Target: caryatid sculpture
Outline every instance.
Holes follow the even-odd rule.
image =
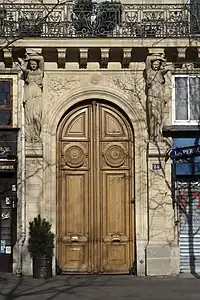
[[[41,130],[42,124],[42,105],[43,107],[42,98],[43,81],[44,71],[44,61],[43,56],[33,52],[26,55],[24,59],[18,57],[23,73],[23,78],[25,82],[24,96],[25,114],[27,129],[27,133],[26,137],[28,141],[39,141],[40,137]]]
[[[147,98],[146,105],[147,116],[147,120],[149,135],[149,139],[154,141],[158,141],[162,135],[163,120],[164,108],[165,104],[164,93],[164,89],[165,79],[164,75],[169,71],[169,67],[165,66],[165,60],[162,55],[154,54],[147,56],[146,61],[145,77],[146,81],[146,94]]]

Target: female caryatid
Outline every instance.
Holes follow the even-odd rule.
[[[18,58],[19,62],[20,62],[23,73],[23,78],[25,82],[24,97],[25,114],[26,120],[27,130],[26,139],[29,141],[39,141],[42,125],[42,105],[43,107],[42,98],[43,79],[44,73],[44,60],[42,56],[36,54],[26,55],[25,59]]]
[[[165,60],[161,55],[149,55],[146,59],[145,80],[146,78],[146,92],[147,98],[146,105],[147,115],[147,119],[149,135],[150,140],[157,140],[162,136],[163,118],[165,101],[164,98],[164,86],[165,80],[164,76],[170,69],[164,64]]]

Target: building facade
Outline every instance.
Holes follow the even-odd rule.
[[[194,10],[198,1],[186,5],[184,1],[134,1],[84,1],[69,1],[59,4],[53,0],[47,3],[24,1],[0,4],[0,34],[1,52],[0,87],[0,137],[1,217],[0,234],[1,242],[0,271],[11,272],[15,274],[32,274],[31,259],[27,250],[30,223],[39,213],[49,221],[55,234],[55,254],[53,263],[54,273],[118,274],[157,275],[179,274],[181,270],[180,223],[181,214],[172,176],[173,164],[168,151],[173,145],[173,139],[198,137],[199,101],[199,67],[198,10]]]

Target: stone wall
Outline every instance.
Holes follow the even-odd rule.
[[[50,64],[44,74],[43,103],[44,110],[43,115],[43,125],[40,143],[26,143],[26,240],[23,249],[23,274],[32,274],[31,263],[26,247],[28,236],[28,222],[40,213],[52,223],[52,229],[56,234],[56,170],[57,160],[56,156],[57,144],[56,134],[59,123],[66,111],[75,104],[88,99],[102,99],[115,104],[122,109],[130,120],[134,129],[135,139],[135,229],[136,238],[137,275],[164,275],[178,273],[177,242],[176,230],[174,226],[174,214],[171,201],[170,186],[170,162],[165,163],[165,152],[170,145],[170,141],[154,144],[149,144],[146,120],[146,108],[145,84],[143,74],[145,63],[133,63],[130,69],[124,70],[113,65],[111,69],[99,70],[54,70]],[[161,170],[152,171],[152,164],[161,164]],[[17,261],[17,247],[14,260]],[[169,117],[168,107],[165,112]]]

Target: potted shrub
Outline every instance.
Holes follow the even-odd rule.
[[[33,264],[33,277],[36,278],[48,278],[52,277],[52,259],[54,247],[54,235],[51,231],[51,224],[39,215],[31,222],[29,222],[29,231],[28,250],[32,258]]]

